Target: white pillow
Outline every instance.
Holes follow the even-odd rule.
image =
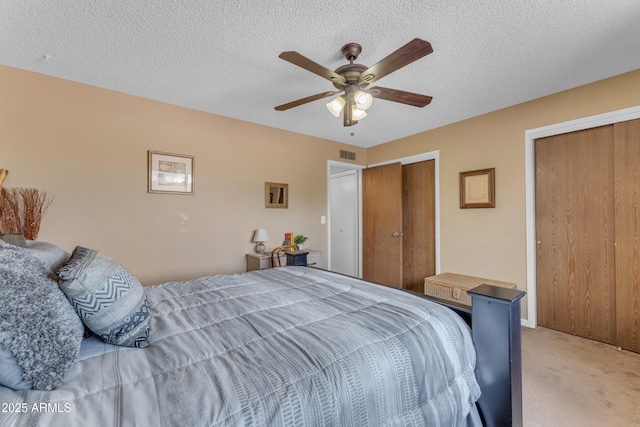
[[[27,240],[24,247],[30,250],[35,255],[39,257],[52,272],[56,272],[60,267],[66,263],[70,256],[70,254],[56,245],[48,242]]]

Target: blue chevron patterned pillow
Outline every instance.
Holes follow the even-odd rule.
[[[74,250],[68,262],[58,270],[58,276],[63,280],[60,286],[86,326],[106,342],[116,345],[134,347],[146,347],[149,330],[149,309],[147,299],[141,284],[127,269],[94,250],[78,246]]]

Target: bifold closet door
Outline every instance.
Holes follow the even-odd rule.
[[[404,257],[403,280],[403,288],[424,294],[424,279],[435,274],[435,160],[429,160],[404,165],[402,166],[403,176],[403,253]]]
[[[617,345],[623,349],[640,352],[640,120],[635,120],[614,124],[614,163],[616,220],[615,224],[616,246],[616,293]]]
[[[536,278],[538,324],[542,326],[612,344],[616,342],[616,298],[614,233],[613,126],[607,126],[535,140],[536,172],[536,227],[537,249]]]
[[[363,169],[363,278],[375,282],[424,293],[424,278],[435,274],[435,161],[430,160],[404,165],[398,163]]]
[[[363,201],[363,279],[370,281],[402,288],[403,250],[402,227],[402,166],[399,162],[386,165],[364,169],[362,177]]]

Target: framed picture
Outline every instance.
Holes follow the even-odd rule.
[[[293,248],[294,244],[294,233],[292,232],[285,232],[284,235],[283,246],[288,246],[291,248]]]
[[[279,208],[288,209],[288,184],[284,183],[265,182],[265,208]]]
[[[194,156],[183,155],[152,151],[148,151],[148,193],[181,194],[193,195],[195,193],[194,180]]]
[[[460,209],[473,208],[495,208],[495,168],[486,169],[464,172],[460,172]]]

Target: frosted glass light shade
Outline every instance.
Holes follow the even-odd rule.
[[[355,120],[360,120],[366,117],[367,115],[366,111],[359,109],[354,106],[352,109],[352,119]]]
[[[340,96],[326,104],[327,107],[330,113],[336,117],[340,117],[339,116],[345,104],[345,100],[344,96]]]
[[[361,90],[357,90],[354,95],[354,100],[358,109],[363,110],[367,110],[371,106],[373,101],[373,96],[369,93]]]

